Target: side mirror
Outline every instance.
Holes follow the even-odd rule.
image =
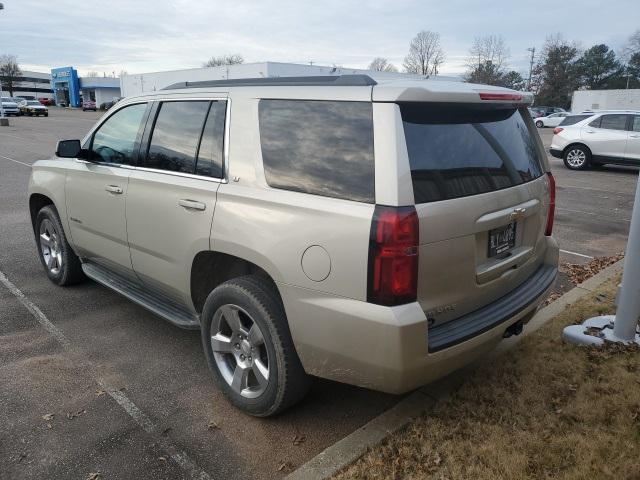
[[[81,145],[80,140],[62,140],[58,141],[55,152],[56,156],[64,158],[76,158],[81,150]]]

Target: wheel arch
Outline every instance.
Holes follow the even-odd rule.
[[[201,313],[207,297],[211,291],[221,284],[232,279],[251,274],[259,276],[272,286],[282,301],[276,282],[272,275],[263,267],[243,258],[217,251],[200,251],[194,256],[191,267],[190,280],[190,292],[193,305],[197,312]]]
[[[35,220],[37,215],[40,210],[46,206],[51,205],[55,206],[54,201],[48,196],[41,193],[32,193],[29,197],[29,207],[31,223],[33,228],[35,229]]]

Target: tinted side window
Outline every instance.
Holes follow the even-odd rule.
[[[137,137],[141,122],[147,108],[147,104],[135,104],[123,108],[115,113],[106,120],[94,134],[92,144],[92,156],[94,160],[102,162],[122,164],[134,164],[133,156]]]
[[[632,126],[632,131],[636,132],[640,132],[640,115],[635,115],[634,118]]]
[[[218,178],[222,178],[223,174],[223,157],[226,105],[226,101],[214,101],[211,105],[207,118],[198,154],[196,166],[196,174]]]
[[[154,125],[150,140],[147,157],[144,166],[157,169],[186,173],[194,173],[195,167],[195,159],[198,145],[203,126],[210,102],[206,101],[179,101],[175,102],[163,102],[160,106]]]
[[[267,183],[272,187],[362,202],[375,203],[372,105],[364,102],[261,100],[259,106],[260,131],[263,162]]]
[[[590,117],[592,115],[568,115],[561,121],[560,126],[563,126],[572,125],[584,120]]]
[[[589,126],[596,128],[600,128],[602,117],[598,117],[589,123]]]
[[[626,130],[627,115],[621,114],[612,114],[610,115],[603,115],[601,118],[600,128],[604,129],[619,130]]]

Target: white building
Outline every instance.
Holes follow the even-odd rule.
[[[153,92],[178,82],[269,77],[314,76],[356,74],[366,74],[376,78],[408,77],[415,78],[414,74],[382,72],[349,68],[273,62],[260,62],[216,67],[179,70],[138,74],[122,75],[120,81],[122,96],[125,97],[145,92]],[[450,80],[458,80],[457,78],[445,77],[434,77]]]
[[[46,73],[30,71],[22,71],[22,74],[13,82],[13,96],[22,97],[33,97],[33,99],[44,98],[53,98],[51,86],[51,78],[50,73]],[[8,95],[8,91],[4,91],[3,95]],[[6,86],[4,86],[4,90],[6,90]]]
[[[584,90],[574,91],[572,99],[571,112],[578,112],[586,110],[604,109],[611,110],[640,110],[640,89],[618,89],[614,90]]]

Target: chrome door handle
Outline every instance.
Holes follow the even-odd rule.
[[[632,138],[640,138],[640,134],[630,134],[629,137]]]
[[[206,208],[206,204],[201,202],[188,199],[180,199],[178,202],[179,205],[187,209],[197,210],[204,211]]]
[[[595,131],[591,130],[588,130],[584,132],[588,133],[595,133]]]
[[[110,193],[117,194],[121,194],[123,193],[123,189],[121,187],[114,185],[107,185],[105,188],[106,191]]]

